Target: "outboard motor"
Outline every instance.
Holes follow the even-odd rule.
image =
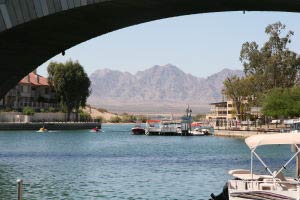
[[[212,193],[211,195],[211,199],[208,200],[229,200],[228,189],[228,184],[226,183],[223,188],[223,190],[220,194],[216,196]]]

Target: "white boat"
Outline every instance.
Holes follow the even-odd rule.
[[[211,194],[212,200],[254,200],[300,200],[300,133],[300,120],[294,120],[290,124],[291,129],[289,133],[269,134],[254,135],[246,138],[245,142],[251,151],[251,165],[250,170],[241,169],[231,170],[228,172],[234,178],[228,181],[224,188],[222,193],[217,196]],[[266,145],[291,145],[294,153],[290,159],[279,169],[276,171],[272,171],[269,167],[257,153],[256,149],[261,146],[265,146]],[[255,156],[258,159],[269,174],[255,174],[254,171],[253,160]],[[296,158],[296,177],[286,177],[283,173],[286,168]]]
[[[161,129],[161,120],[147,120],[146,123],[145,134],[148,135],[160,135]]]
[[[299,157],[300,149],[298,145],[300,142],[300,134],[294,133],[282,133],[278,134],[266,134],[250,136],[245,141],[251,152],[251,165],[250,170],[238,169],[229,171],[229,174],[234,178],[228,181],[227,186],[219,196],[211,195],[213,199],[236,200],[254,200],[252,199],[261,200],[300,200],[300,192],[299,167],[300,161]],[[269,167],[257,153],[256,150],[259,147],[266,145],[292,145],[295,151],[293,155],[281,168],[276,171],[272,171]],[[283,173],[284,171],[294,158],[297,158],[296,177],[285,177]],[[253,161],[254,157],[258,159],[264,167],[269,174],[254,174]]]
[[[196,136],[205,136],[206,135],[204,131],[200,128],[196,128],[191,131],[190,132],[191,135]]]
[[[181,123],[180,121],[172,120],[165,120],[161,121],[161,126],[160,135],[169,136],[176,136],[181,134]]]
[[[211,135],[212,133],[211,129],[213,128],[207,124],[206,125],[202,122],[193,122],[191,125],[191,129],[190,134],[194,136]]]

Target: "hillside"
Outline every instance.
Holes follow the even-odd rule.
[[[223,82],[227,77],[234,75],[242,76],[243,72],[240,70],[223,69],[223,70],[206,78],[200,78],[184,72],[177,67],[171,64],[163,66],[154,66],[143,71],[140,71],[134,74],[106,69],[96,70],[90,77],[92,84],[92,94],[88,101],[91,105],[103,107],[115,112],[182,112],[188,103],[193,107],[196,112],[204,112],[208,110],[208,104],[211,102],[220,101],[222,97],[221,93]]]

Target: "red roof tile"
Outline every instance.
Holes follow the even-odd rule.
[[[49,86],[48,81],[48,79],[44,77],[39,75],[32,72],[31,73],[22,79],[19,83],[22,84],[30,84],[40,86]],[[40,79],[39,80],[39,81],[36,80]]]

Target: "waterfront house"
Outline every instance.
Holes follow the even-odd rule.
[[[213,122],[214,126],[226,126],[227,122],[227,126],[231,126],[236,125],[234,126],[241,125],[252,125],[250,124],[254,122],[249,121],[249,118],[247,121],[237,122],[238,119],[236,113],[232,100],[228,100],[226,101],[218,102],[209,104],[211,105],[210,112],[206,115],[206,119],[210,121],[211,122]],[[261,108],[259,107],[249,107],[248,109],[243,112],[249,116],[253,116],[253,118],[261,118]],[[245,100],[244,103],[247,104],[247,100]]]
[[[234,120],[236,119],[233,105],[232,101],[223,101],[221,102],[211,103],[210,106],[211,106],[210,111],[206,116],[206,119],[213,121],[220,120]]]
[[[21,80],[21,81],[2,98],[0,102],[0,107],[5,108],[9,108],[17,110],[21,110],[26,106],[34,108],[36,110],[52,108],[57,108],[57,102],[55,97],[55,93],[48,83],[48,79],[42,76],[37,74],[36,69]]]

